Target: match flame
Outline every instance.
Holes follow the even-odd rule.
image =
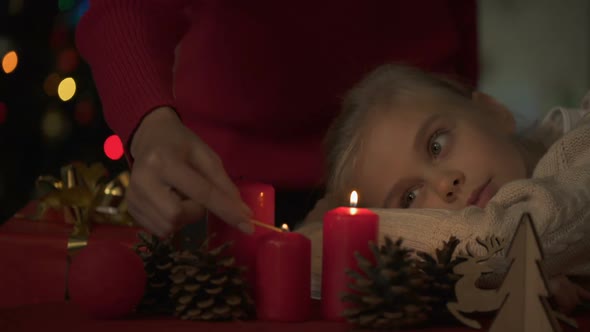
[[[286,232],[289,232],[290,231],[288,225],[286,224],[282,224],[281,229]]]

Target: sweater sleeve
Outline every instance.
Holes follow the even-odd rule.
[[[89,8],[78,24],[76,32],[76,44],[81,55],[89,65],[101,100],[105,119],[112,130],[120,136],[126,148],[136,127],[146,113],[160,106],[173,106],[173,69],[175,48],[187,28],[184,11],[191,0],[91,0]]]

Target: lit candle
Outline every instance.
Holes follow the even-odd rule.
[[[257,244],[261,236],[273,231],[263,227],[254,227],[254,234],[246,234],[232,226],[229,225],[211,213],[208,217],[208,234],[213,236],[210,240],[210,248],[216,247],[230,241],[234,244],[227,250],[227,254],[234,256],[236,261],[236,265],[246,267],[244,279],[251,287],[254,287]],[[275,209],[275,191],[273,187],[269,185],[260,183],[245,181],[238,181],[236,184],[240,192],[242,200],[249,206],[253,213],[252,219],[274,227]]]
[[[285,223],[282,227],[284,232],[272,232],[261,237],[257,253],[256,280],[256,305],[258,319],[289,322],[297,322],[309,320],[311,316],[311,241],[301,234],[289,232],[288,227]]]
[[[342,313],[347,306],[341,299],[342,293],[349,291],[348,285],[352,280],[345,274],[348,269],[358,270],[354,253],[358,252],[365,257],[371,257],[371,252],[369,248],[369,242],[376,242],[378,238],[378,216],[369,210],[362,208],[357,208],[358,198],[357,191],[352,191],[350,198],[350,207],[339,207],[327,212],[323,221],[322,283],[321,288],[322,300],[321,307],[323,319],[330,320],[343,321]]]

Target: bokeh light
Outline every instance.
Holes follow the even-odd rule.
[[[71,10],[71,11],[68,16],[68,22],[70,26],[76,26],[81,18],[89,8],[89,0],[82,0],[78,2],[78,4],[75,9]]]
[[[67,77],[62,80],[59,84],[57,90],[59,98],[63,101],[68,101],[73,98],[76,92],[76,84],[75,80],[71,77]]]
[[[95,112],[93,103],[89,100],[82,100],[76,104],[75,111],[75,118],[77,123],[81,125],[87,125],[91,123],[94,118]]]
[[[57,62],[57,69],[63,73],[71,73],[76,69],[79,64],[79,57],[77,52],[74,48],[70,48],[65,50],[60,53]]]
[[[24,3],[24,0],[10,0],[8,10],[9,14],[13,16],[18,14],[22,11]]]
[[[48,96],[55,96],[57,95],[58,87],[61,81],[61,77],[56,73],[51,73],[53,74],[48,75],[44,82],[43,88],[45,92]]]
[[[71,126],[67,117],[62,111],[55,109],[49,109],[44,115],[41,122],[41,129],[44,137],[50,140],[59,140],[64,138],[68,135]]]
[[[4,124],[6,121],[7,113],[8,109],[5,103],[4,103],[0,101],[0,124]]]
[[[16,52],[17,51],[12,50],[7,53],[3,56],[2,63],[2,68],[5,73],[8,74],[12,73],[16,68],[18,63],[18,56]]]
[[[62,11],[66,11],[71,10],[74,6],[76,2],[75,0],[59,0],[58,3],[58,8]]]
[[[104,148],[104,152],[107,157],[112,160],[118,160],[123,156],[124,152],[123,145],[121,139],[116,135],[111,135],[105,140],[103,148]]]
[[[81,0],[76,9],[76,14],[78,17],[79,18],[81,17],[88,11],[90,4],[89,0]]]

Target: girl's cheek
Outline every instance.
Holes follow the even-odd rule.
[[[429,193],[425,192],[423,194],[421,198],[419,203],[415,205],[418,208],[434,208],[438,206],[438,204],[432,199],[436,197],[437,196],[433,193],[429,191]]]
[[[430,190],[424,185],[419,191],[419,193],[412,207],[413,208],[424,208],[428,203],[429,192]]]
[[[438,157],[438,159],[448,158],[451,154],[452,151],[454,147],[454,142],[455,140],[453,134],[450,132],[445,135],[447,135],[445,145]]]

